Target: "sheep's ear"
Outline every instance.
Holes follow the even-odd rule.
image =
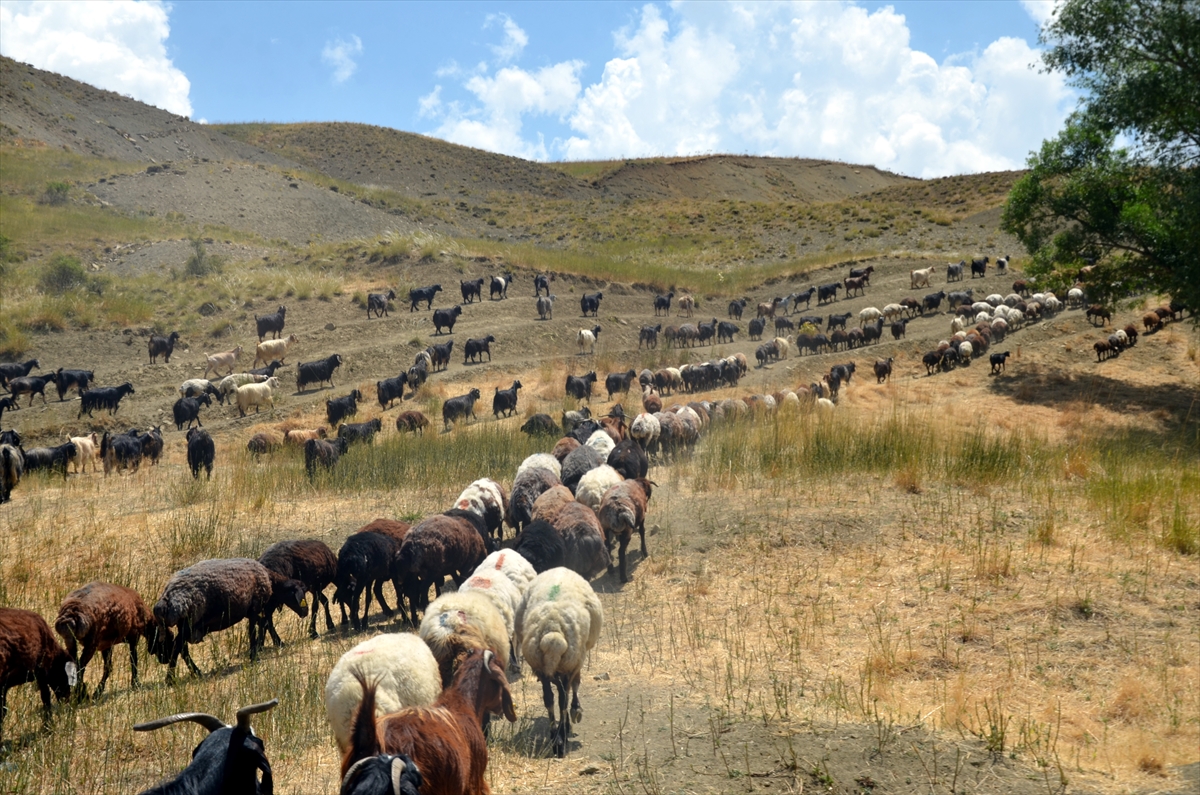
[[[78,672],[76,664],[72,661],[68,661],[65,665],[65,670],[69,687],[75,688],[78,682]]]

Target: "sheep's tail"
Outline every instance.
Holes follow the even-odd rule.
[[[539,646],[542,656],[542,663],[541,668],[542,672],[551,675],[557,672],[560,661],[569,648],[566,637],[560,632],[554,631],[546,634],[540,639]]]

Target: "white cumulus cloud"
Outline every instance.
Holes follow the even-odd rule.
[[[189,117],[193,111],[189,96],[191,83],[167,56],[165,44],[170,32],[167,5],[154,1],[77,2],[36,0],[32,2],[0,2],[0,54],[106,89],[131,96],[138,100]]]
[[[1029,15],[1040,27],[1051,19],[1058,5],[1058,0],[1021,0],[1021,4]]]
[[[1039,52],[1022,39],[1000,37],[982,49],[939,60],[911,47],[906,18],[887,5],[872,12],[848,2],[736,3],[677,3],[666,9],[646,4],[633,24],[614,33],[615,52],[593,84],[581,85],[582,63],[569,61],[531,71],[509,64],[492,75],[485,64],[471,72],[445,76],[458,81],[467,98],[445,102],[440,88],[422,100],[422,111],[442,121],[434,136],[523,157],[581,159],[736,152],[846,160],[920,176],[1019,168],[1030,151],[1059,129],[1074,99],[1061,76],[1038,71]],[[546,119],[557,120],[555,137],[538,128]]]
[[[521,28],[506,14],[489,15],[485,27],[497,22],[502,25],[504,32],[504,38],[501,44],[489,46],[499,63],[508,63],[514,60],[521,54],[528,42],[528,34]]]
[[[349,39],[338,38],[334,40],[326,42],[321,54],[322,61],[332,69],[332,77],[335,83],[342,83],[349,79],[357,70],[356,57],[363,53],[363,45],[361,39],[356,35],[351,35]]]

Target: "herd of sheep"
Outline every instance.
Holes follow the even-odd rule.
[[[0,607],[0,728],[9,687],[36,681],[48,722],[52,698],[84,697],[84,671],[97,652],[105,667],[94,695],[107,687],[116,645],[129,646],[132,687],[138,686],[140,641],[174,680],[179,658],[198,676],[188,646],[246,621],[251,661],[269,637],[279,646],[273,616],[284,607],[309,620],[309,635],[316,639],[321,608],[327,632],[336,631],[326,590],[332,586],[343,630],[368,630],[373,597],[386,623],[395,616],[383,589],[390,584],[400,620],[414,631],[377,634],[345,654],[328,675],[326,713],[342,758],[343,793],[486,792],[487,726],[492,714],[516,720],[507,678],[527,664],[540,681],[552,727],[551,748],[560,757],[570,748],[571,724],[582,716],[578,692],[583,661],[599,639],[604,611],[589,581],[604,575],[630,580],[627,548],[636,532],[642,558],[648,556],[645,520],[654,485],[647,477],[651,459],[667,460],[692,449],[707,427],[731,417],[808,402],[830,410],[857,369],[854,362],[835,365],[815,383],[743,400],[695,401],[663,407],[663,396],[737,385],[750,364],[742,353],[678,368],[610,373],[604,381],[609,400],[639,386],[643,410],[629,421],[618,403],[605,417],[593,418],[589,407],[563,413],[561,423],[542,413],[530,416],[521,430],[558,439],[550,451],[526,458],[505,486],[486,477],[469,484],[450,508],[414,524],[379,518],[349,536],[336,553],[318,539],[291,539],[269,546],[258,559],[201,560],[169,577],[152,609],[130,588],[95,581],[68,594],[52,627],[33,611]],[[846,328],[850,313],[792,317],[816,297],[819,305],[870,286],[869,265],[838,281],[759,304],[749,332],[759,339],[771,320],[780,335],[755,351],[759,365],[797,354],[847,350],[879,341],[886,322],[899,340],[909,319],[950,304],[952,336],[923,358],[929,374],[966,363],[1026,321],[1085,303],[1079,287],[1064,296],[1033,292],[1027,280],[1017,280],[1011,294],[974,299],[973,291],[940,292],[860,311],[858,328]],[[251,371],[234,373],[242,347],[206,356],[205,377],[184,381],[172,412],[177,431],[187,431],[187,458],[194,477],[213,468],[216,448],[199,415],[214,402],[236,405],[241,416],[273,406],[281,368],[298,336],[282,337],[287,309],[255,319],[259,339]],[[179,778],[151,791],[268,792],[271,773],[262,743],[249,728],[249,716],[273,706],[269,703],[239,710],[237,729],[210,715],[178,716],[137,727],[148,731],[182,718],[200,722],[211,731]],[[105,473],[157,462],[164,446],[160,427],[147,431],[72,437],[58,447],[24,449],[15,430],[0,433],[0,502],[8,500],[23,471],[103,465]],[[332,440],[324,428],[256,434],[246,446],[257,455],[289,442],[304,445],[307,471],[334,467],[352,442],[368,442],[383,429],[380,419],[350,424],[365,396],[356,388],[325,403]],[[0,365],[0,381],[11,393],[0,402],[0,416],[54,384],[62,401],[71,388],[81,396],[80,416],[99,408],[115,414],[133,386],[96,387],[92,371],[62,369],[35,377],[35,360]],[[384,411],[449,363],[453,339],[420,352],[410,369],[376,383],[377,400]],[[740,327],[714,318],[710,323],[642,327],[639,346],[656,347],[659,333],[679,347],[733,340]],[[297,388],[332,382],[343,357],[337,354],[297,365]],[[474,418],[479,388],[442,402],[443,425]],[[655,314],[693,314],[696,300],[670,292],[654,299]],[[567,376],[564,393],[589,404],[597,374]],[[493,394],[493,415],[514,416],[521,382]],[[534,276],[538,316],[551,317],[554,300],[545,275]],[[149,339],[149,359],[170,361],[179,333]],[[419,432],[431,424],[419,411],[404,411],[394,421],[400,432]],[[491,354],[494,335],[467,341],[463,363]],[[410,291],[410,311],[431,306],[440,284]],[[368,295],[368,317],[384,317],[395,292]],[[1174,302],[1146,315],[1147,331],[1184,311]],[[1138,333],[1131,325],[1103,342],[1115,351],[1134,343]],[[578,331],[579,353],[593,353],[601,326]],[[464,301],[482,300],[482,279],[460,282]],[[492,277],[491,297],[505,300],[512,276]],[[597,315],[603,293],[582,296],[582,315]],[[873,363],[879,383],[891,377],[893,358]],[[933,268],[912,271],[912,288],[929,285]],[[728,306],[729,321],[740,320],[749,301],[740,298]],[[461,305],[434,319],[452,332]],[[963,278],[966,261],[947,266],[947,281]],[[992,353],[992,371],[1002,370],[1009,353]],[[971,262],[972,277],[986,274],[988,259]],[[1109,322],[1109,311],[1094,305],[1087,316]]]

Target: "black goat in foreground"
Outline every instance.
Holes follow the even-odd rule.
[[[192,721],[208,729],[210,733],[194,750],[191,763],[174,779],[144,791],[142,795],[170,795],[186,793],[198,795],[254,795],[273,792],[273,778],[263,741],[253,733],[250,724],[251,715],[267,711],[278,705],[278,698],[238,709],[236,726],[228,726],[214,716],[203,713],[184,713],[133,726],[135,731],[153,731],[182,721]],[[263,774],[260,784],[259,771]]]

